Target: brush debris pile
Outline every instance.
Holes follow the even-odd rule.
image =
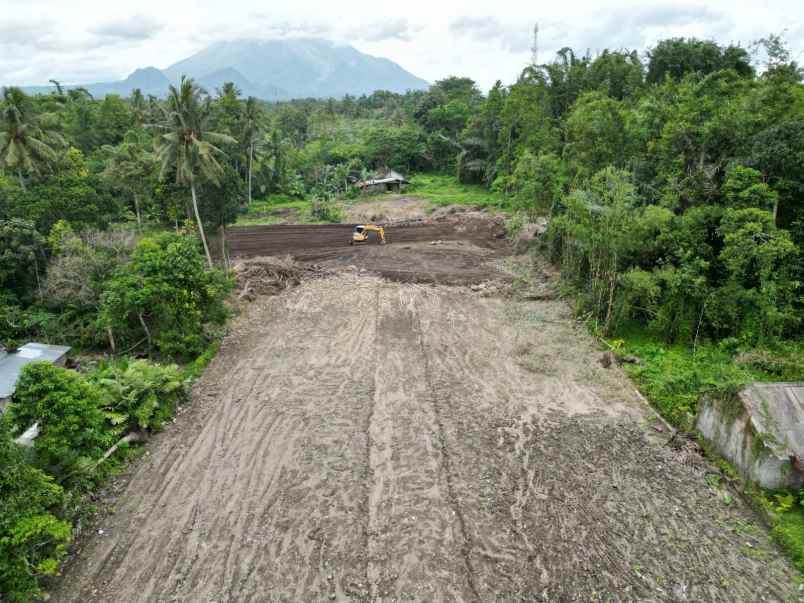
[[[289,256],[269,257],[253,258],[236,264],[233,269],[236,279],[236,288],[240,291],[239,299],[251,299],[260,295],[275,295],[288,288],[297,286],[305,279],[322,277],[329,273],[326,269],[316,264],[301,264],[295,261]]]

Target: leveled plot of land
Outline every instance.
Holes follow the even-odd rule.
[[[247,257],[289,254],[300,260],[314,260],[337,255],[350,246],[354,224],[322,224],[310,225],[288,224],[271,224],[233,227],[227,230],[227,242],[229,254],[234,257]],[[464,208],[446,208],[436,212],[427,219],[419,218],[385,224],[386,239],[393,244],[441,241],[464,241],[488,247],[499,247],[505,236],[504,222],[500,217],[480,211],[468,211]],[[372,233],[368,242],[360,246],[377,245],[376,234]],[[212,249],[218,249],[218,244],[213,244]]]
[[[667,436],[644,426],[648,411],[619,370],[601,368],[593,341],[575,324],[560,301],[515,301],[475,294],[469,288],[394,282],[348,270],[252,303],[238,319],[216,359],[196,387],[192,405],[175,426],[157,438],[131,478],[112,515],[73,563],[54,598],[61,601],[537,601],[795,601],[794,574],[738,499],[728,503],[704,480],[708,465],[664,445]]]

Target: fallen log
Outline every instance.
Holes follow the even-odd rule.
[[[105,452],[101,458],[95,462],[94,468],[96,468],[104,461],[116,452],[119,447],[125,443],[144,442],[147,440],[147,435],[139,430],[128,434],[122,438]]]

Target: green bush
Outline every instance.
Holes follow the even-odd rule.
[[[204,327],[209,323],[222,323],[226,316],[223,300],[232,283],[218,270],[207,270],[197,238],[184,234],[164,233],[140,240],[129,262],[119,268],[108,282],[101,302],[100,321],[112,334],[119,347],[147,344],[150,350],[169,357],[191,358],[203,352],[210,341]]]
[[[804,572],[804,509],[799,508],[797,509],[791,509],[786,512],[779,514],[776,518],[776,522],[772,530],[772,534],[775,538],[789,554],[797,568],[800,572]],[[801,494],[803,501],[804,499],[804,494]]]
[[[107,418],[115,425],[125,425],[127,431],[136,430],[159,430],[173,416],[178,405],[187,399],[187,385],[177,365],[160,365],[151,363],[145,360],[121,360],[102,366],[88,377],[102,390],[103,403]]]
[[[734,391],[740,386],[757,378],[749,370],[736,364],[731,353],[710,344],[701,345],[695,350],[684,344],[666,344],[648,335],[634,323],[623,334],[622,353],[638,356],[640,364],[625,365],[627,371],[637,383],[640,389],[651,401],[665,418],[674,425],[683,429],[691,429],[699,400],[704,395],[723,395]]]
[[[6,423],[0,418],[0,599],[12,601],[29,601],[39,592],[38,577],[55,574],[71,537],[71,529],[69,524],[56,518],[51,512],[63,505],[63,492],[61,487],[50,477],[26,462],[21,448],[13,442]]]
[[[116,434],[109,430],[101,406],[102,402],[100,390],[77,373],[45,362],[33,362],[24,368],[18,381],[12,404],[9,408],[9,418],[18,434],[35,423],[39,424],[40,435],[34,441],[35,460],[38,466],[64,482],[95,460],[112,444]]]
[[[342,213],[332,200],[321,197],[314,197],[312,201],[310,213],[313,219],[319,221],[333,223],[337,223],[341,221],[342,217]]]
[[[38,285],[44,270],[44,239],[35,228],[32,222],[19,219],[0,220],[0,291],[6,291],[21,299],[25,299],[29,297]]]

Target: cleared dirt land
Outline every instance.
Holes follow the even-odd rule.
[[[508,298],[465,285],[475,280],[506,280],[502,249],[463,244],[399,243],[342,250],[321,259],[332,273],[271,297],[257,297],[237,319],[218,356],[195,388],[192,403],[174,426],[156,438],[120,494],[115,510],[75,558],[53,599],[64,601],[722,601],[789,601],[799,597],[793,572],[771,544],[756,518],[736,497],[729,505],[705,477],[714,470],[696,455],[664,445],[670,434],[653,430],[650,414],[619,369],[599,366],[600,352],[559,300]],[[453,286],[416,283],[412,275],[394,281],[371,274],[378,265],[411,272],[416,260],[424,266],[421,281],[445,282],[429,276],[454,266]]]

